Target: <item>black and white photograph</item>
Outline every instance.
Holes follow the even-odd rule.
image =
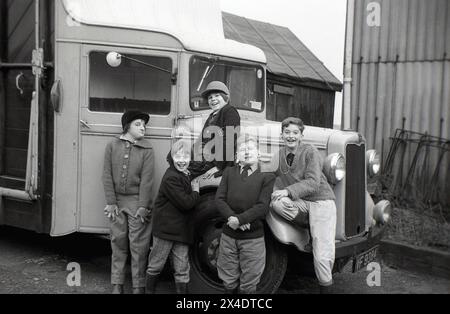
[[[278,296],[294,304],[297,295],[386,294],[450,294],[450,0],[0,0],[0,295],[59,294],[140,294],[158,302],[158,296],[171,295],[166,309],[192,311],[275,310],[282,307]]]

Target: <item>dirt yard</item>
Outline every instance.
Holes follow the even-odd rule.
[[[110,266],[110,254],[109,241],[90,235],[77,234],[60,238],[54,238],[12,228],[0,227],[0,294],[26,294],[30,293],[45,294],[75,293],[84,294],[104,294],[110,292],[109,276]],[[381,264],[381,287],[369,287],[366,282],[369,272],[364,270],[354,274],[347,270],[340,274],[335,274],[335,285],[332,292],[339,293],[387,294],[396,293],[450,293],[450,279],[429,276],[387,267]],[[291,272],[286,277],[278,293],[283,294],[317,293],[318,290],[313,277],[307,277]],[[81,265],[81,287],[69,287],[66,280],[69,273],[66,266],[73,261]],[[173,293],[173,285],[170,275],[165,275],[158,289],[158,293]],[[125,291],[131,291],[128,284]]]

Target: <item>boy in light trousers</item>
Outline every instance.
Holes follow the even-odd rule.
[[[300,227],[304,227],[308,219],[312,238],[312,242],[315,272],[318,279],[321,293],[327,293],[333,283],[332,272],[335,256],[336,205],[334,201],[335,195],[322,171],[322,162],[321,157],[317,149],[311,145],[302,143],[304,127],[302,120],[298,118],[287,118],[282,123],[282,136],[285,146],[279,151],[279,165],[276,173],[277,177],[274,187],[271,206],[275,213]]]

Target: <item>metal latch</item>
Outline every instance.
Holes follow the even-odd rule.
[[[88,124],[89,123],[83,120],[80,120],[80,123],[85,127],[89,129],[91,129],[91,126]]]
[[[39,76],[42,75],[42,70],[45,69],[44,64],[44,50],[41,48],[33,50],[32,55],[32,71],[35,76]]]
[[[180,114],[177,116],[177,120],[182,120],[191,119],[195,117],[194,115],[188,115]]]
[[[23,71],[22,73],[21,71],[16,77],[16,88],[20,93],[20,95],[23,95],[24,94],[24,90],[20,87],[20,80],[24,75]]]

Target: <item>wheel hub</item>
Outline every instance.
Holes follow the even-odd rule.
[[[204,240],[202,244],[202,247],[200,251],[201,259],[207,266],[211,271],[216,272],[217,270],[217,260],[219,251],[220,237],[221,233],[221,229],[218,229],[213,226],[209,226],[205,231],[203,238]]]

